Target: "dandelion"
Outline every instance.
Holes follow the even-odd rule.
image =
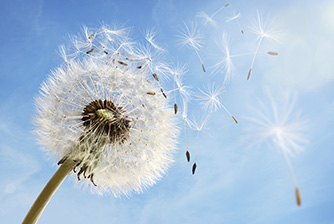
[[[228,3],[226,4],[217,10],[210,16],[209,16],[204,12],[202,11],[197,14],[197,17],[203,18],[204,20],[204,24],[210,23],[211,25],[216,26],[216,22],[213,19],[214,16],[215,18],[215,15],[228,6],[229,6],[230,3]]]
[[[257,16],[257,21],[254,22],[251,28],[251,29],[254,33],[258,35],[258,43],[254,53],[253,56],[249,72],[248,73],[247,80],[249,80],[251,75],[256,56],[259,50],[261,44],[264,39],[269,40],[273,40],[279,42],[280,40],[280,36],[277,30],[273,29],[272,24],[267,22],[268,21],[263,21],[262,16],[261,16],[258,11]]]
[[[184,29],[179,33],[181,34],[177,36],[179,40],[179,43],[184,46],[188,46],[190,48],[194,49],[195,52],[200,61],[202,66],[203,72],[206,72],[206,70],[202,59],[199,53],[199,49],[203,47],[204,43],[201,36],[198,31],[196,23],[191,23],[190,28],[185,22],[184,24]]]
[[[302,151],[307,141],[304,134],[306,127],[306,123],[301,117],[300,112],[295,112],[294,107],[296,100],[296,96],[290,100],[288,95],[285,102],[278,104],[269,92],[267,92],[271,106],[270,110],[261,100],[258,107],[253,111],[256,111],[256,117],[249,117],[248,120],[255,125],[248,129],[249,134],[245,138],[250,141],[254,145],[258,145],[264,143],[270,143],[282,150],[284,158],[288,165],[295,187],[297,204],[301,205],[301,199],[298,186],[292,166],[288,156],[292,156],[297,152]]]
[[[42,86],[40,96],[36,99],[37,113],[35,122],[37,126],[36,132],[40,143],[46,151],[57,159],[60,166],[58,170],[43,190],[22,223],[35,223],[38,219],[51,197],[67,175],[73,171],[78,181],[82,182],[96,193],[111,193],[115,196],[128,195],[134,192],[140,193],[160,179],[172,161],[172,155],[176,145],[176,138],[178,134],[178,128],[175,124],[175,117],[167,101],[162,94],[148,94],[161,92],[158,83],[149,81],[152,74],[150,70],[145,68],[137,68],[147,61],[134,52],[138,51],[133,42],[131,48],[127,38],[121,40],[122,32],[113,32],[102,27],[91,34],[88,29],[80,43],[91,42],[96,55],[92,57],[84,53],[70,57],[67,55],[67,63],[57,68]],[[78,48],[80,52],[86,51]]]
[[[211,112],[215,112],[219,109],[222,108],[226,111],[236,124],[238,124],[237,120],[235,118],[225,106],[221,103],[222,99],[221,98],[224,91],[223,87],[216,87],[213,83],[212,86],[210,86],[204,90],[200,90],[200,91],[202,94],[202,95],[199,99],[203,102],[201,102],[203,109],[208,110]]]

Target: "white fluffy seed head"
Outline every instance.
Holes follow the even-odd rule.
[[[129,40],[128,33],[124,28],[117,30],[111,30],[104,27],[93,30],[85,28],[83,38],[72,38],[74,45],[75,52],[68,52],[65,46],[61,48],[61,54],[66,60],[66,64],[61,66],[53,72],[46,82],[42,84],[40,96],[36,99],[37,111],[35,122],[37,127],[36,131],[39,141],[47,152],[59,160],[70,159],[77,162],[77,178],[92,186],[93,191],[98,193],[111,192],[116,196],[129,194],[134,191],[139,192],[155,183],[165,172],[172,161],[172,154],[176,147],[176,140],[178,133],[175,115],[167,100],[162,93],[161,88],[156,80],[152,80],[152,69],[149,65],[153,59],[144,58],[135,52],[142,52],[136,44]]]

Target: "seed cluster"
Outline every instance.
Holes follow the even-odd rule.
[[[117,107],[112,101],[99,99],[92,102],[85,106],[82,116],[83,125],[86,127],[86,132],[92,133],[96,136],[107,136],[112,144],[118,143],[120,144],[125,142],[128,137],[130,126],[130,122],[124,114],[124,111],[122,107]]]

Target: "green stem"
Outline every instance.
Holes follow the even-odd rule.
[[[32,224],[36,223],[44,210],[46,206],[60,185],[75,166],[77,164],[71,160],[66,160],[59,168],[44,188],[30,209],[22,223],[23,224]]]

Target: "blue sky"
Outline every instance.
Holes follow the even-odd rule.
[[[191,163],[187,163],[185,156],[184,129],[180,134],[179,149],[175,155],[175,161],[161,181],[141,194],[128,197],[115,198],[111,195],[100,196],[94,195],[75,184],[75,178],[66,179],[54,196],[41,217],[39,223],[254,223],[309,223],[334,224],[334,153],[333,149],[334,77],[334,2],[329,0],[313,1],[294,0],[290,1],[261,0],[249,1],[233,0],[227,8],[219,12],[214,18],[217,23],[216,27],[203,24],[203,20],[195,15],[201,11],[211,14],[228,2],[212,0],[204,1],[130,1],[28,1],[1,1],[2,9],[0,27],[0,100],[0,223],[20,223],[35,199],[57,168],[55,161],[39,149],[33,132],[34,99],[38,94],[40,84],[62,61],[57,51],[59,45],[67,42],[67,34],[78,34],[83,26],[98,27],[102,24],[123,24],[132,29],[133,38],[144,40],[145,30],[153,26],[158,29],[157,42],[167,49],[170,61],[187,65],[188,72],[184,78],[184,84],[191,86],[196,96],[205,87],[213,83],[223,87],[225,71],[212,75],[213,66],[225,53],[218,48],[219,39],[224,31],[230,36],[230,54],[254,53],[258,41],[257,36],[251,32],[252,24],[259,12],[265,21],[271,21],[272,28],[276,28],[281,37],[281,42],[263,40],[258,52],[277,51],[279,56],[257,54],[251,79],[246,81],[253,55],[233,58],[235,68],[231,80],[224,85],[225,91],[221,101],[240,122],[237,126],[223,109],[210,113],[202,109],[198,100],[193,100],[189,107],[189,117],[197,118],[209,114],[210,118],[198,136],[196,131],[187,130],[188,147],[193,156],[197,150],[197,170],[195,176],[191,175]],[[261,121],[275,117],[271,107],[276,104],[278,117],[285,115],[288,107],[292,105],[294,99],[293,109],[287,118],[285,125],[296,129],[295,124],[306,124],[304,129],[288,134],[285,139],[293,138],[294,134],[300,134],[303,140],[302,149],[289,158],[292,164],[302,197],[302,206],[298,207],[295,201],[293,181],[279,145],[269,139],[264,141],[251,120]],[[208,71],[204,74],[196,54],[192,49],[178,47],[177,36],[184,23],[196,22],[205,42],[199,52]],[[242,15],[237,21],[225,22],[226,18],[232,15],[233,11]]]

